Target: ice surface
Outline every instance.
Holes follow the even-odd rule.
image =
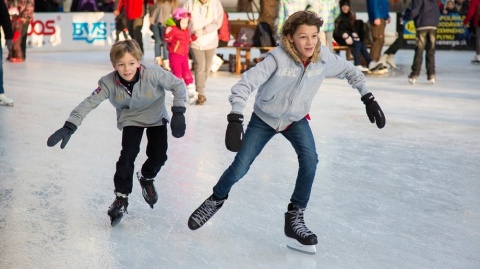
[[[26,62],[21,64],[3,63],[6,94],[15,101],[14,107],[0,107],[0,268],[337,268],[480,268],[480,66],[470,65],[473,51],[437,51],[437,85],[428,85],[424,71],[416,85],[408,84],[407,77],[413,57],[413,51],[401,49],[395,57],[400,69],[385,76],[369,76],[367,84],[386,114],[387,124],[381,131],[369,122],[358,93],[343,80],[326,79],[311,109],[311,125],[315,135],[320,160],[310,202],[305,213],[306,224],[319,238],[316,255],[307,255],[288,250],[283,232],[284,214],[295,182],[297,162],[294,150],[282,136],[276,136],[256,160],[247,176],[235,185],[225,206],[201,229],[191,232],[187,226],[187,218],[211,192],[212,187],[234,158],[234,154],[224,148],[224,135],[230,106],[227,100],[230,88],[240,77],[224,71],[213,74],[207,83],[207,103],[203,106],[187,106],[187,129],[185,137],[178,140],[169,135],[169,158],[156,180],[160,200],[152,210],[144,201],[136,179],[128,211],[120,224],[112,229],[106,212],[113,199],[113,175],[121,147],[121,132],[116,129],[115,110],[107,100],[91,113],[73,136],[65,149],[46,147],[47,138],[64,123],[72,109],[95,89],[98,78],[112,70],[107,52],[57,53],[29,53]],[[137,170],[145,159],[145,138],[136,163]],[[147,51],[144,62],[153,64],[153,51]],[[245,112],[247,122],[252,110],[253,95]]]

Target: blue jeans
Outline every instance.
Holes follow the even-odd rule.
[[[162,59],[168,59],[167,43],[165,42],[164,37],[165,29],[166,29],[163,25],[159,24],[155,24],[150,26],[151,31],[152,30],[155,42],[154,49],[155,58],[156,57],[162,57]],[[161,46],[162,50],[159,50]]]
[[[4,93],[3,78],[3,57],[0,57],[0,94],[3,94]],[[2,46],[0,46],[0,55],[3,55]]]
[[[311,129],[307,120],[304,117],[302,120],[293,123],[285,130],[280,132],[292,145],[296,151],[299,163],[299,169],[294,190],[290,200],[294,204],[305,209],[310,198],[311,188],[314,180],[318,158],[316,151],[314,138]],[[219,198],[226,197],[232,186],[242,178],[248,171],[251,165],[267,143],[277,133],[273,128],[269,126],[253,113],[245,133],[241,150],[236,155],[233,162],[223,174],[213,189],[214,195]]]
[[[356,66],[361,65],[361,55],[364,57],[368,68],[368,65],[372,60],[369,53],[366,48],[366,47],[363,42],[359,41],[353,41],[353,43],[354,44],[350,45],[350,49],[353,55],[354,59],[354,65]]]

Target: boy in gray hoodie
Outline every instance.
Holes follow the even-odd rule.
[[[167,159],[167,124],[170,119],[165,104],[166,91],[171,91],[174,95],[172,110],[173,114],[170,125],[173,137],[179,138],[184,135],[186,127],[184,115],[186,99],[186,87],[182,80],[157,65],[150,67],[143,66],[140,61],[143,55],[141,48],[135,40],[126,40],[115,43],[110,50],[110,58],[114,71],[100,78],[97,89],[72,111],[64,126],[48,138],[47,145],[51,148],[61,141],[61,149],[65,147],[71,136],[89,112],[95,108],[107,98],[117,111],[117,126],[122,132],[122,150],[116,166],[114,181],[116,198],[108,211],[112,226],[116,225],[127,211],[128,203],[128,195],[132,192],[133,184],[134,162],[139,152],[141,140],[145,129],[148,141],[146,150],[147,158],[141,169],[137,174],[145,201],[152,207],[159,200],[153,183],[156,176]]]
[[[273,136],[279,133],[291,142],[298,156],[299,168],[296,184],[285,214],[285,233],[290,242],[286,245],[291,248],[309,253],[316,253],[317,236],[307,228],[304,222],[303,214],[309,199],[318,161],[313,134],[307,120],[312,102],[324,78],[346,78],[351,86],[358,90],[365,105],[367,114],[372,123],[376,122],[379,129],[385,126],[385,117],[380,107],[366,87],[364,74],[350,62],[330,52],[328,48],[320,45],[318,33],[323,22],[315,13],[308,11],[298,11],[290,16],[284,24],[280,46],[268,53],[264,60],[243,74],[241,80],[232,87],[229,99],[232,109],[227,117],[228,123],[225,140],[227,149],[237,153],[233,162],[213,188],[213,194],[193,212],[188,221],[189,228],[195,230],[204,225],[222,206],[234,184],[246,174],[254,160]],[[243,113],[248,97],[257,89],[253,113],[245,133],[243,133]]]

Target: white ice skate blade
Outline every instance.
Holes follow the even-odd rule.
[[[287,238],[287,244],[286,244],[289,249],[301,252],[306,254],[313,255],[316,253],[316,249],[315,245],[304,245],[300,243],[296,240],[291,238]]]

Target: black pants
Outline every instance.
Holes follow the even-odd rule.
[[[133,186],[134,162],[140,150],[140,145],[143,135],[144,129],[146,129],[147,140],[148,140],[146,151],[147,159],[143,165],[141,171],[144,177],[149,178],[154,178],[158,173],[167,160],[167,154],[166,154],[168,146],[167,139],[167,129],[166,125],[161,126],[151,127],[146,128],[142,127],[129,126],[123,128],[122,137],[122,149],[119,159],[116,164],[116,171],[114,178],[115,191],[124,194],[131,194]]]

